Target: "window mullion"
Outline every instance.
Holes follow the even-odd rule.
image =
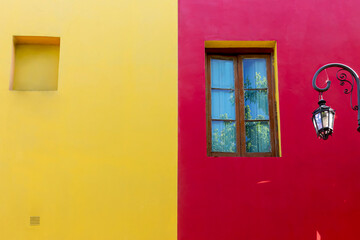
[[[245,147],[246,144],[245,139],[245,117],[244,108],[245,110],[244,101],[244,93],[243,72],[243,68],[242,63],[243,57],[239,54],[237,58],[237,63],[238,77],[236,82],[237,82],[238,87],[236,91],[237,91],[238,95],[237,101],[238,103],[237,110],[239,113],[238,123],[239,129],[240,153],[240,156],[244,156],[246,148]]]
[[[238,82],[239,74],[237,67],[238,65],[237,61],[237,57],[235,57],[233,58],[234,64],[234,74],[235,98],[235,103],[236,121],[236,155],[239,156],[240,156],[240,145],[241,147],[240,140],[240,134],[239,117],[239,112],[238,108],[239,104],[238,98],[239,100],[239,95],[238,90],[239,86]]]

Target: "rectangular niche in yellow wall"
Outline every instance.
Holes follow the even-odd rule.
[[[30,91],[54,91],[58,89],[58,73],[59,61],[60,39],[59,37],[48,37],[26,36],[14,36],[14,61],[13,78],[11,79],[10,88],[11,90]]]

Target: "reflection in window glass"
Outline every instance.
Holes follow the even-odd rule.
[[[268,101],[268,95],[267,90],[245,90],[244,92],[245,104],[245,120],[268,120],[269,118]]]
[[[235,121],[212,121],[212,151],[215,152],[236,152],[236,130]]]
[[[266,59],[260,58],[256,59],[244,59],[243,62],[243,70],[244,88],[246,89],[250,89],[267,88],[267,78]]]
[[[212,119],[228,119],[235,120],[236,116],[235,111],[235,94],[233,90],[212,90],[211,93],[211,107]]]
[[[255,59],[243,59],[243,70],[245,114],[245,130],[246,134],[245,138],[246,142],[246,152],[270,152],[271,150],[270,138],[269,117],[268,94],[266,58],[257,58]],[[260,120],[258,121],[248,121],[250,120]]]
[[[234,89],[234,65],[233,60],[212,59],[211,60],[211,87],[213,88],[217,88]]]
[[[270,137],[270,133],[269,122],[267,121],[258,121],[256,122],[246,122],[245,124],[246,138],[246,152],[270,152],[271,150]]]
[[[228,60],[220,59],[211,59],[211,107],[212,129],[212,152],[236,152],[236,119],[234,81],[234,63],[232,59]],[[235,120],[233,121],[213,121],[215,120]]]

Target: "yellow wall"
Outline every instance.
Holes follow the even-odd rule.
[[[37,239],[89,239],[167,240],[176,239],[177,161],[177,0],[65,0],[59,1],[37,0],[0,1],[0,226],[0,239],[8,240]],[[61,36],[58,87],[58,91],[10,91],[9,87],[12,70],[13,35],[48,36]],[[30,226],[30,216],[40,216],[40,226]]]

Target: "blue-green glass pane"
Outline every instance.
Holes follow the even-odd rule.
[[[270,133],[269,122],[267,121],[261,122],[263,121],[259,122],[246,122],[245,124],[246,138],[246,152],[271,152]]]
[[[268,120],[269,118],[268,101],[268,94],[267,90],[245,90],[244,92],[245,108],[245,120]]]
[[[244,59],[243,62],[243,70],[244,88],[246,89],[267,88],[267,74],[266,63],[266,59],[262,58],[257,58],[259,59]]]
[[[211,87],[214,88],[221,88],[234,89],[234,65],[233,60],[212,59],[211,60]]]
[[[236,152],[236,130],[235,121],[212,121],[212,152]]]
[[[226,119],[235,120],[235,94],[233,90],[211,90],[211,109],[212,119]]]

